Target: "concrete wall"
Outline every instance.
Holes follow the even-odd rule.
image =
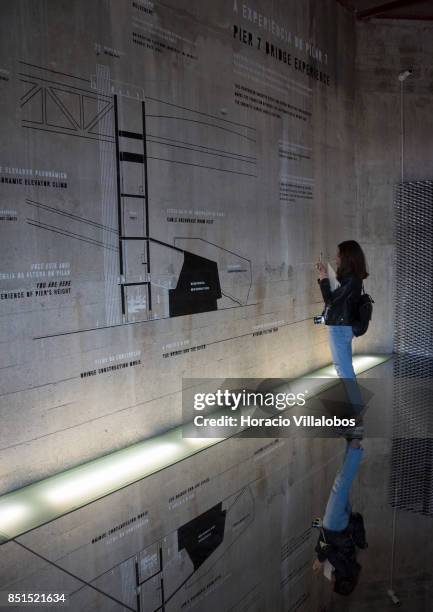
[[[322,309],[313,263],[320,251],[332,259],[337,241],[365,236],[374,255],[375,240],[361,230],[354,169],[355,38],[352,18],[332,2],[259,3],[145,2],[67,1],[2,2],[1,137],[7,144],[1,159],[3,230],[1,266],[2,426],[0,491],[4,492],[170,428],[181,420],[181,376],[293,376],[330,361],[325,330],[312,325],[311,317]],[[168,293],[179,281],[186,252],[207,259],[208,272],[192,271],[196,282],[216,284],[211,267],[216,263],[222,295],[190,315],[174,316]],[[116,164],[116,129],[136,133],[142,130],[142,101],[145,105],[147,138],[147,191],[143,165],[136,161]],[[389,347],[389,329],[381,327],[379,316],[376,329],[362,344],[362,349]],[[143,142],[120,136],[118,148],[140,156]],[[305,62],[329,76],[329,85],[295,69]],[[120,216],[122,235],[142,238],[122,243],[122,257],[119,252],[118,225]],[[178,291],[177,302],[191,299],[189,291]],[[291,55],[289,66],[287,56],[278,57],[278,47]]]
[[[431,111],[433,104],[432,54],[433,26],[422,23],[382,21],[356,24],[355,166],[357,201],[359,208],[359,236],[368,253],[372,275],[367,284],[376,299],[371,332],[364,340],[375,343],[374,335],[378,332],[377,345],[386,337],[390,350],[394,326],[393,301],[395,270],[393,265],[395,251],[394,222],[394,185],[401,181],[401,87],[397,74],[410,67],[414,73],[404,82],[403,97],[404,120],[403,177],[405,181],[431,179],[433,172],[432,144],[433,126]],[[394,516],[389,504],[390,460],[389,439],[365,441],[366,457],[359,483],[354,488],[354,502],[366,518],[370,547],[360,561],[363,567],[361,584],[349,603],[335,598],[329,608],[335,612],[342,610],[361,611],[369,609],[391,610],[394,606],[387,595],[391,582],[403,609],[427,610],[431,607],[432,579],[430,568],[432,526],[430,517],[398,511]],[[389,422],[393,419],[391,407]],[[384,406],[378,410],[387,411]]]
[[[240,2],[158,2],[2,1],[0,89],[2,161],[1,321],[2,359],[0,485],[2,493],[173,427],[181,418],[181,376],[293,376],[330,361],[325,329],[312,326],[311,318],[322,307],[312,264],[320,251],[332,259],[338,241],[355,237],[366,249],[372,274],[366,286],[377,300],[371,333],[356,342],[356,351],[392,350],[392,186],[399,178],[399,96],[396,73],[409,62],[421,67],[417,79],[407,83],[407,178],[429,178],[428,134],[431,129],[427,67],[431,30],[354,24],[352,17],[333,1],[260,3],[245,6]],[[142,601],[153,611],[161,600],[161,578],[171,594],[191,569],[192,559],[176,546],[178,531],[219,504],[228,516],[222,546],[178,593],[166,609],[183,609],[206,597],[206,610],[316,609],[331,600],[328,583],[311,581],[312,537],[309,518],[322,512],[344,443],[301,440],[265,445],[263,440],[231,440],[191,459],[3,546],[1,561],[2,588],[48,588],[74,591],[76,609],[122,609],[109,595],[133,607],[137,558],[143,573]],[[371,525],[371,552],[363,563],[367,596],[382,605],[390,550],[390,513],[386,498],[387,470],[376,476],[389,457],[386,444],[372,442],[353,498]],[[216,263],[222,291],[216,309],[173,317],[168,292],[179,281],[186,251]],[[315,43],[328,58],[315,64],[331,77],[328,87],[248,44],[249,32],[305,61],[309,56],[293,36]],[[136,132],[141,129],[141,101],[146,104],[148,190],[142,168],[117,168],[114,96],[120,130]],[[251,22],[249,8],[289,28],[293,40],[279,43],[276,35]],[[123,235],[140,235],[142,240],[125,248],[122,274],[118,249],[119,210]],[[145,288],[126,290],[123,314],[120,286],[124,281],[152,283],[152,309]],[[402,520],[398,552],[406,550],[413,522]],[[138,155],[142,143],[121,138],[118,146]],[[398,579],[418,570],[412,557],[397,572]],[[149,583],[153,562],[161,550],[165,561]],[[117,178],[123,192],[129,187],[136,197],[118,199]],[[92,582],[104,593],[82,588],[81,580]],[[233,36],[234,25],[247,31],[243,40]]]
[[[351,18],[333,2],[227,2],[122,0],[97,2],[44,0],[1,3],[1,140],[8,143],[1,157],[2,224],[1,259],[1,397],[0,494],[173,427],[181,421],[181,377],[276,377],[297,375],[330,361],[325,329],[312,326],[311,317],[322,310],[313,264],[320,251],[332,258],[336,243],[357,233],[353,154],[354,106],[354,28]],[[224,444],[32,532],[2,548],[1,589],[38,586],[74,591],[72,610],[124,610],[119,600],[134,609],[138,560],[142,610],[154,611],[165,597],[167,610],[189,609],[206,598],[206,609],[271,609],[307,605],[320,596],[311,589],[311,514],[321,513],[342,450],[333,444],[233,439]],[[226,516],[220,544],[199,569],[178,542],[180,532],[198,524],[214,530],[214,508]],[[176,296],[176,306],[192,313],[177,317],[168,293],[182,283],[182,271],[192,281],[222,292],[216,304],[195,302],[188,286]],[[146,117],[147,169],[136,161],[117,164],[116,148],[137,155],[143,154],[143,142],[117,134],[141,132],[143,103]],[[329,76],[329,85],[295,70],[295,57]],[[283,27],[283,38],[265,27],[265,19]],[[306,42],[321,50],[321,59],[311,60]],[[119,245],[119,221],[122,236],[142,238]],[[101,589],[83,588],[82,579]]]
[[[377,298],[371,335],[365,341],[381,347],[385,337],[387,346],[391,347],[393,329],[394,251],[394,185],[401,181],[401,87],[398,74],[408,68],[413,68],[413,74],[404,82],[403,97],[404,123],[404,180],[432,179],[433,173],[432,143],[433,134],[432,103],[433,85],[431,60],[433,27],[423,23],[382,21],[378,23],[357,23],[355,131],[355,162],[357,201],[359,209],[359,236],[369,256],[372,276],[368,286]],[[364,340],[358,344],[364,347]],[[372,337],[377,333],[377,341]]]

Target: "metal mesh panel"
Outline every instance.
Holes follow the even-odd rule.
[[[399,184],[396,189],[395,208],[396,258],[395,309],[395,324],[394,349],[397,354],[394,365],[394,418],[391,463],[391,482],[389,497],[391,505],[400,509],[424,514],[433,515],[433,407],[431,385],[433,378],[433,181],[414,181]]]

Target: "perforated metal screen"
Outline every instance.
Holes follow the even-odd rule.
[[[433,515],[433,402],[432,395],[433,365],[433,181],[414,181],[399,184],[396,189],[395,206],[396,261],[394,350],[398,355],[394,364],[394,409],[391,475],[391,484],[389,494],[390,504],[400,509],[425,514]]]

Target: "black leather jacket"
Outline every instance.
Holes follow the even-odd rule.
[[[322,314],[324,316],[326,325],[351,325],[357,318],[357,308],[362,288],[362,280],[356,276],[351,274],[343,277],[340,281],[340,287],[332,291],[330,285],[329,279],[325,278],[318,281],[325,304],[325,308]]]
[[[321,562],[328,560],[341,577],[351,578],[355,570],[356,552],[356,548],[348,532],[339,533],[326,530],[325,536],[321,533],[315,548],[318,560]]]
[[[322,528],[315,548],[319,562],[323,562],[327,560],[331,563],[340,576],[349,578],[356,574],[356,548],[367,549],[366,535],[363,521],[361,516],[357,513],[351,513],[348,525],[344,531],[333,531]]]

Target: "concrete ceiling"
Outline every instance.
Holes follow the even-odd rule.
[[[433,21],[433,0],[336,0],[343,6],[354,13],[358,20],[386,19],[403,20]]]

